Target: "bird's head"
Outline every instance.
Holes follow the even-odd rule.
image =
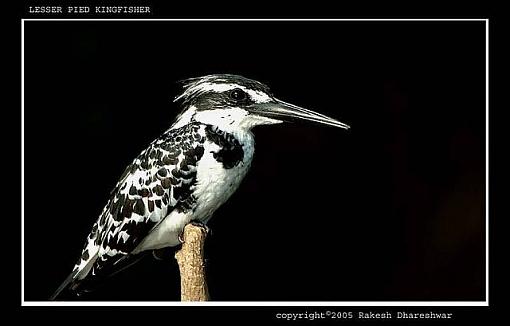
[[[174,125],[176,127],[194,121],[214,125],[224,130],[242,129],[249,130],[255,126],[259,125],[276,124],[289,121],[300,120],[305,120],[327,125],[348,129],[349,126],[325,115],[287,103],[275,98],[267,86],[257,81],[235,75],[221,74],[216,74],[184,80],[184,92],[176,97],[175,101],[181,102],[184,108]]]

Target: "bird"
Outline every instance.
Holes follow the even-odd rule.
[[[232,74],[213,74],[199,77],[189,78],[182,81],[182,91],[173,101],[182,109],[172,124],[128,165],[113,189],[103,210],[93,225],[73,270],[49,299],[56,300],[64,291],[79,297],[97,283],[136,263],[144,254],[165,248],[179,246],[183,241],[181,236],[186,223],[199,223],[205,226],[213,214],[237,189],[250,168],[254,153],[255,141],[252,128],[262,125],[273,125],[300,120],[346,129],[351,126],[330,117],[277,99],[267,85],[255,80]]]

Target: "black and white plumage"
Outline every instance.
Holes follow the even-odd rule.
[[[142,252],[179,245],[184,226],[191,221],[206,223],[213,213],[234,193],[249,169],[254,153],[254,136],[250,130],[257,125],[277,124],[287,120],[302,119],[344,128],[348,126],[324,115],[289,104],[275,98],[265,84],[239,76],[221,74],[185,80],[184,92],[175,99],[184,108],[171,127],[139,154],[125,170],[112,192],[110,198],[88,236],[81,255],[72,272],[51,298],[56,298],[61,291],[68,289],[79,293],[88,284],[113,274],[135,262]]]

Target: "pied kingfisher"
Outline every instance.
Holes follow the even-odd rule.
[[[250,167],[254,152],[254,136],[251,130],[254,126],[276,124],[291,120],[302,119],[347,129],[348,125],[326,116],[276,99],[267,86],[257,81],[234,75],[218,74],[184,80],[184,91],[174,99],[184,108],[171,127],[139,154],[125,170],[112,192],[108,201],[86,240],[81,255],[72,272],[50,299],[54,299],[65,289],[78,294],[89,284],[113,274],[135,262],[141,253],[179,245],[184,226],[193,221],[205,224],[213,214],[236,190]]]

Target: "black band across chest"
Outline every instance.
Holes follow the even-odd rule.
[[[233,135],[227,132],[221,130],[211,125],[207,125],[205,129],[207,139],[211,141],[220,147],[219,151],[213,153],[214,158],[219,162],[223,163],[224,168],[230,169],[238,165],[242,161],[244,157],[244,153],[242,145],[239,142]]]

